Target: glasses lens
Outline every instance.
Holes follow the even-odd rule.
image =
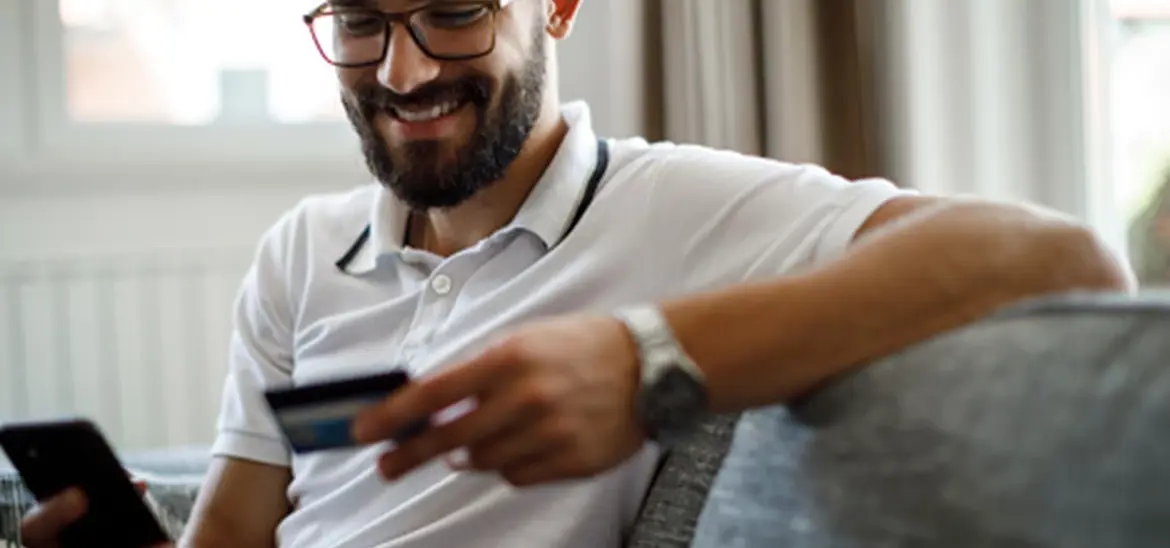
[[[315,39],[323,54],[332,64],[359,64],[379,61],[385,46],[386,32],[386,22],[375,12],[360,10],[339,10],[319,15],[312,21],[312,31]]]
[[[481,2],[444,2],[414,13],[411,20],[411,25],[416,35],[431,55],[439,57],[463,57],[480,55],[489,51],[492,47],[494,35],[493,11],[488,4]]]

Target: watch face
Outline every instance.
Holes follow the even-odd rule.
[[[705,392],[702,385],[678,366],[665,369],[648,390],[643,403],[643,420],[655,431],[688,424],[705,406]]]

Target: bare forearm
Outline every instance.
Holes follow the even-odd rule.
[[[177,545],[181,548],[218,548],[276,546],[275,529],[289,511],[285,493],[291,477],[287,468],[236,459],[218,458],[213,463],[201,490],[184,537]]]
[[[665,311],[682,343],[707,373],[715,410],[736,410],[786,401],[857,365],[885,356],[916,342],[974,320],[1002,306],[1032,296],[1080,290],[1131,290],[1133,277],[1087,230],[1060,219],[1017,208],[979,203],[958,203],[910,217],[861,241],[845,258],[816,272],[667,303]]]

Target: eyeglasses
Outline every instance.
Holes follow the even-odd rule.
[[[405,12],[389,13],[368,7],[349,7],[327,2],[303,17],[323,58],[332,65],[345,68],[356,68],[381,64],[388,52],[393,23],[399,23],[400,28],[406,29],[421,51],[432,58],[446,61],[467,60],[487,55],[494,49],[496,37],[495,20],[497,13],[514,0],[458,0],[434,2]]]

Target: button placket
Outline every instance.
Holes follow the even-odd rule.
[[[419,307],[414,324],[404,342],[407,354],[412,355],[416,354],[431,341],[438,328],[451,308],[455,282],[451,275],[441,272],[435,272],[426,284],[427,290],[420,297]],[[442,271],[450,271],[448,264]]]
[[[446,296],[451,290],[453,286],[453,282],[449,276],[445,274],[438,274],[432,278],[430,286],[435,293],[441,296]]]
[[[454,306],[461,289],[461,284],[484,262],[490,258],[490,254],[484,249],[478,249],[473,253],[460,254],[440,263],[431,272],[431,276],[423,284],[414,318],[410,330],[403,341],[403,355],[413,362],[416,357],[427,352],[427,348],[433,341],[440,328],[446,321]]]

